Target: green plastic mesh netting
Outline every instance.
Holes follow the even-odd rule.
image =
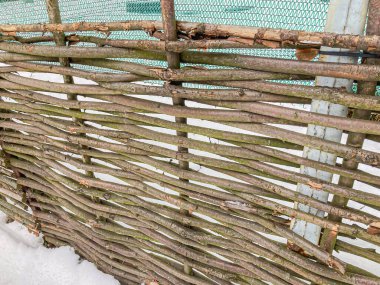
[[[217,1],[207,0],[175,0],[177,20],[253,26],[294,29],[314,31],[322,31],[325,24],[329,2],[325,0],[221,0]],[[59,0],[62,22],[91,21],[111,21],[134,20],[161,20],[160,0],[107,0],[103,1],[93,0]],[[0,23],[15,23],[19,24],[44,22],[48,21],[44,0],[0,0],[1,10],[7,13],[0,13]],[[265,56],[288,58],[295,54],[292,50],[244,50],[243,53]],[[122,38],[145,39],[149,37],[143,32],[113,32],[109,37],[114,38]],[[226,52],[238,52],[230,50]]]
[[[325,0],[221,0],[217,1],[205,0],[175,0],[177,20],[253,26],[306,30],[313,31],[322,31],[325,24],[329,2]],[[146,20],[161,20],[160,4],[159,0],[108,0],[104,1],[92,0],[60,0],[61,15],[63,22],[90,21]],[[17,24],[47,22],[47,17],[44,0],[0,0],[1,10],[7,13],[0,13],[0,23],[19,23]],[[267,55],[283,57],[288,57],[293,52],[282,50],[264,50],[260,51],[260,55]],[[147,38],[143,32],[115,32],[110,36],[115,38],[123,36],[138,38]]]
[[[216,1],[208,0],[175,0],[176,8],[176,16],[178,20],[187,21],[264,27],[316,31],[323,31],[326,22],[329,0],[220,0]],[[93,21],[153,20],[161,20],[160,0],[155,0],[59,0],[62,22]],[[47,22],[48,20],[44,0],[0,0],[0,9],[4,12],[0,14],[0,24],[13,23],[21,24]],[[294,50],[282,49],[271,50],[265,49],[245,50],[223,50],[223,52],[230,52],[261,56],[284,58],[294,58]],[[112,32],[109,38],[149,39],[148,35],[141,31],[121,32]],[[130,60],[136,62],[165,67],[165,63],[145,60]],[[308,85],[312,82],[303,82]],[[94,34],[90,32],[85,34]]]
[[[217,1],[203,0],[175,0],[178,20],[195,21],[218,23],[270,27],[277,28],[304,29],[312,31],[322,30],[326,19],[327,9],[329,4],[329,0],[221,0]],[[86,21],[109,21],[135,19],[159,19],[161,14],[159,0],[109,0],[105,1],[89,0],[60,0],[60,4],[63,22]],[[44,0],[0,0],[2,10],[10,12],[8,14],[0,13],[0,23],[35,23],[47,21],[47,17]]]

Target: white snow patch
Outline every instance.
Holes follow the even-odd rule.
[[[80,258],[74,251],[72,247],[66,246],[50,249],[43,246],[42,236],[37,237],[27,231],[28,230],[18,222],[5,223],[5,215],[0,212],[0,250],[1,254],[0,263],[0,285],[53,285],[119,285],[120,283],[110,275],[108,275],[98,270],[94,264]]]

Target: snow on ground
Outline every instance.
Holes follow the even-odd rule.
[[[4,214],[0,212],[0,285],[99,285],[119,285],[120,283],[110,275],[105,274],[97,269],[95,265],[85,260],[80,260],[80,257],[75,253],[73,248],[66,246],[50,249],[43,246],[42,236],[37,237],[32,234],[23,226],[20,223],[14,222],[8,224],[4,223],[6,219]]]

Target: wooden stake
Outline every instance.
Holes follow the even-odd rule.
[[[174,0],[161,0],[161,5],[163,22],[163,26],[165,33],[165,42],[177,41],[177,26],[176,22],[175,13]],[[166,51],[168,66],[169,69],[180,69],[180,54],[178,53]],[[173,105],[178,106],[185,106],[185,99],[176,97],[173,97]],[[179,160],[179,167],[182,169],[189,170],[189,161]],[[193,274],[192,269],[188,264],[184,263],[184,269],[185,273],[191,275]],[[175,119],[176,123],[187,124],[187,119],[183,117],[176,117]],[[188,148],[180,146],[178,146],[178,152],[182,154],[188,154]],[[185,132],[177,131],[177,136],[187,138],[187,133]],[[185,215],[191,215],[189,211],[181,208],[181,212]],[[179,82],[169,82],[170,85],[178,86],[183,85]],[[186,179],[180,178],[184,183],[189,181]]]
[[[49,20],[51,24],[61,24],[62,20],[61,19],[58,0],[46,0],[47,12],[48,12]],[[54,32],[53,35],[55,42],[57,46],[66,46],[65,38],[65,34],[62,32]],[[70,67],[70,63],[69,58],[59,58],[60,65],[66,67]],[[70,84],[74,83],[73,77],[70,75],[62,75],[65,83]],[[68,100],[77,100],[77,95],[68,93],[67,96]],[[83,156],[83,161],[88,164],[91,164],[91,158],[87,156]],[[86,174],[91,177],[94,177],[94,173],[86,170]],[[73,121],[81,125],[81,120],[74,118],[73,117]]]

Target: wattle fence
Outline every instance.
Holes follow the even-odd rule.
[[[368,263],[380,273],[380,97],[376,96],[380,73],[380,0],[369,1],[366,35],[319,32],[176,21],[174,1],[161,0],[162,21],[62,22],[57,0],[47,0],[49,23],[15,24],[0,24],[0,97],[0,163],[0,211],[25,225],[35,234],[43,233],[47,246],[71,245],[84,257],[125,284],[226,284],[380,284],[380,277],[360,264]],[[293,58],[255,56],[250,52],[263,50],[291,52]],[[339,114],[318,112],[312,107],[318,102],[343,111]],[[318,84],[323,77],[344,81],[348,88]],[[328,62],[338,56],[351,59],[353,63]],[[334,133],[340,139],[333,141],[317,133]],[[126,38],[113,38],[112,33],[125,32]],[[142,39],[132,37],[143,32],[150,37]],[[309,224],[318,232],[310,238]],[[319,154],[317,160],[310,152]]]

